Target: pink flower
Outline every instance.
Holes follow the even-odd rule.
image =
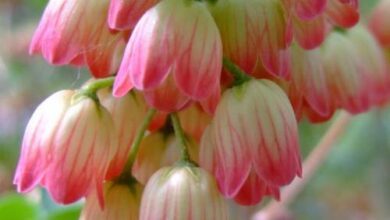
[[[257,0],[251,1],[229,0],[218,1],[210,7],[211,11],[220,31],[223,45],[224,55],[238,65],[247,73],[252,74],[256,71],[256,67],[257,63],[262,63],[267,70],[272,74],[283,77],[288,77],[289,73],[288,69],[283,68],[283,64],[287,58],[283,52],[287,48],[291,41],[291,33],[288,27],[288,20],[284,12],[282,4],[278,1],[269,1]]]
[[[87,196],[85,205],[80,216],[80,220],[138,220],[139,216],[139,209],[143,187],[137,183],[129,183],[127,184],[111,182],[106,182],[104,185],[104,190],[105,204],[104,208],[100,207],[98,198],[93,194]]]
[[[292,79],[290,88],[288,93],[291,100],[303,98],[310,108],[311,108],[320,115],[327,115],[334,109],[334,105],[332,105],[334,98],[330,95],[331,93],[327,83],[327,78],[321,58],[321,49],[305,50],[301,48],[297,45],[293,45],[291,50],[292,54]],[[294,109],[301,108],[300,104],[294,104],[301,100],[291,102],[293,102]]]
[[[159,1],[157,0],[145,0],[141,1],[135,0],[111,0],[110,3],[108,21],[110,28],[120,30],[125,30],[132,29],[136,24],[143,14],[151,7]]]
[[[263,195],[273,195],[277,198],[280,187],[291,182],[296,175],[301,175],[301,165],[299,151],[297,124],[293,110],[286,95],[276,84],[268,80],[252,80],[242,85],[226,91],[218,106],[212,123],[203,135],[200,153],[200,165],[213,173],[217,180],[220,189],[224,195],[230,198],[235,198],[237,202],[246,205],[258,203]]]
[[[93,100],[69,90],[65,90],[55,93],[38,106],[28,124],[24,135],[21,154],[14,181],[19,192],[28,192],[39,183],[45,187],[56,202],[64,204],[72,203],[89,193],[97,192],[99,200],[103,205],[102,185],[110,162],[117,148],[115,129],[110,114]]]
[[[184,106],[186,101],[184,97],[189,100],[204,100],[211,96],[216,90],[219,90],[219,83],[222,64],[222,47],[218,29],[207,9],[207,5],[203,2],[193,1],[189,2],[172,0],[163,0],[144,14],[136,26],[131,36],[114,85],[114,95],[121,96],[125,94],[134,86],[134,87],[147,93],[156,89],[164,83],[175,84],[179,93],[178,98],[169,101],[173,103],[168,106],[176,110]],[[164,103],[154,95],[153,103]],[[163,89],[158,92],[161,96],[167,89]],[[151,100],[146,93],[146,99]],[[160,110],[168,110],[165,107]]]
[[[377,6],[374,9],[371,15],[369,22],[369,26],[371,30],[375,36],[383,46],[388,47],[390,47],[390,27],[389,23],[390,17],[390,0],[381,0]]]
[[[91,70],[93,75],[97,77],[103,77],[111,74],[116,70],[117,66],[115,65],[116,51],[123,40],[122,32],[115,34],[110,32],[106,23],[108,5],[108,1],[76,0],[51,0],[48,4],[31,42],[30,49],[30,53],[42,53],[42,55],[49,63],[57,65],[71,64],[82,65],[87,63]]]
[[[168,219],[172,220],[191,219],[214,220],[223,220],[228,219],[227,208],[225,202],[219,193],[213,177],[205,171],[200,168],[187,166],[183,165],[184,166],[168,167],[162,168],[151,177],[145,188],[141,203],[140,220],[163,220]]]
[[[114,157],[110,165],[107,175],[107,179],[111,179],[117,176],[121,173],[128,158],[129,153],[136,134],[138,130],[143,122],[145,115],[146,117],[147,107],[145,101],[140,93],[133,92],[122,97],[118,98],[113,97],[110,89],[104,89],[99,91],[98,95],[100,100],[102,104],[111,114],[113,118],[114,122],[118,135],[117,139],[119,148]]]
[[[352,113],[359,113],[368,110],[374,104],[381,100],[385,99],[388,95],[389,81],[389,76],[388,71],[383,54],[374,38],[369,33],[367,30],[361,27],[355,27],[344,34],[335,32],[330,35],[325,42],[322,49],[321,62],[324,68],[327,88],[329,92],[331,101],[331,105],[334,109],[342,107]]]

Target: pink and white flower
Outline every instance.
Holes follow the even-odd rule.
[[[28,124],[24,135],[21,154],[14,179],[18,192],[25,192],[29,191],[38,184],[44,186],[55,201],[64,204],[71,203],[90,193],[97,193],[100,203],[103,204],[103,182],[110,163],[117,149],[115,128],[110,114],[93,100],[69,90],[64,90],[55,93],[38,106]]]
[[[217,109],[211,125],[204,133],[201,144],[200,157],[200,165],[212,173],[216,178],[220,189],[224,195],[230,198],[234,198],[242,204],[246,205],[258,203],[263,195],[272,195],[277,197],[280,187],[291,182],[296,175],[301,175],[301,167],[298,137],[297,124],[293,110],[286,95],[276,84],[268,80],[252,80],[240,86],[235,87],[225,92]]]
[[[181,94],[180,97],[187,97],[188,100],[195,100],[200,101],[208,98],[219,89],[220,76],[222,67],[222,45],[218,29],[204,2],[192,1],[163,0],[145,13],[137,24],[129,40],[114,86],[114,96],[122,96],[134,87],[147,93],[156,89],[162,84],[167,81],[174,83]],[[184,101],[175,106],[178,108],[183,107]],[[158,99],[154,99],[154,103],[162,103]],[[145,98],[148,100],[148,93]],[[165,89],[158,93],[163,93]],[[173,78],[168,80],[169,76]]]
[[[117,49],[119,51],[124,39],[123,33],[111,33],[106,22],[109,0],[100,1],[86,0],[50,0],[45,10],[41,20],[37,28],[30,45],[30,54],[41,53],[44,58],[51,64],[60,65],[69,64],[82,65],[87,64],[95,77],[103,77],[113,74],[117,67],[116,59],[118,59]]]
[[[204,170],[200,168],[187,166],[168,167],[162,168],[153,175],[147,184],[145,188],[141,203],[140,220],[163,220],[168,219],[172,220],[191,219],[214,220],[223,220],[228,219],[226,204],[219,192],[212,176]]]

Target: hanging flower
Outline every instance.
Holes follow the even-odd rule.
[[[257,0],[251,1],[228,0],[224,1],[218,1],[210,8],[221,33],[224,55],[235,63],[246,72],[250,74],[254,73],[257,62],[262,63],[267,70],[272,74],[283,77],[288,77],[289,71],[281,66],[288,57],[284,56],[283,50],[288,47],[291,40],[291,35],[288,29],[287,19],[282,6],[279,1],[271,0]]]
[[[99,105],[94,100],[69,90],[64,90],[55,93],[38,106],[28,124],[24,135],[21,154],[14,180],[19,192],[25,192],[29,191],[38,184],[44,186],[55,201],[64,204],[71,203],[90,193],[97,192],[100,203],[103,204],[102,186],[109,164],[117,150],[116,133],[111,116],[106,109]]]
[[[277,195],[280,187],[291,182],[295,176],[301,174],[301,167],[299,151],[297,124],[293,110],[286,95],[275,83],[267,80],[252,80],[225,92],[217,109],[211,125],[204,133],[201,144],[200,159],[200,165],[213,173],[217,180],[219,188],[225,196],[232,198],[245,205],[257,203],[263,195]],[[252,195],[249,191],[255,191]]]
[[[117,53],[123,43],[124,38],[122,33],[111,33],[108,28],[106,22],[109,0],[96,1],[90,0],[50,0],[46,8],[39,25],[33,37],[30,47],[30,53],[42,53],[42,55],[49,63],[57,65],[71,64],[80,65],[88,64],[92,74],[96,77],[104,77],[113,74],[117,67],[116,61],[120,55]]]
[[[147,93],[156,89],[164,83],[175,84],[180,94],[178,99],[183,100],[179,102],[172,100],[174,107],[167,106],[176,110],[185,105],[184,97],[189,100],[203,100],[209,97],[217,90],[219,90],[219,82],[222,65],[222,47],[218,29],[207,9],[206,3],[197,1],[167,0],[163,0],[145,13],[137,24],[131,36],[121,65],[114,86],[114,96],[121,96],[125,94],[134,86],[134,87]],[[158,92],[160,95],[165,93],[166,89],[160,87]],[[154,97],[153,103],[164,103]],[[146,93],[146,100],[150,99]]]
[[[172,220],[191,219],[214,220],[223,220],[228,219],[226,205],[223,199],[219,193],[213,177],[205,171],[200,168],[187,166],[186,165],[174,167],[165,167],[156,172],[151,178],[145,188],[141,203],[140,220],[163,220],[168,219]]]

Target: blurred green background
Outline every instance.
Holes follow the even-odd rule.
[[[54,204],[43,189],[37,189],[25,195],[17,194],[12,183],[13,174],[18,158],[20,144],[25,126],[35,107],[44,99],[52,93],[60,89],[77,88],[89,77],[86,69],[77,69],[69,67],[56,67],[48,65],[40,56],[28,56],[28,44],[42,12],[47,1],[41,0],[0,0],[0,220],[65,219],[69,220],[77,218],[81,205],[61,206]],[[303,191],[293,203],[290,209],[295,219],[363,219],[390,219],[390,107],[384,107],[355,117],[323,165],[313,177]],[[331,123],[313,125],[303,121],[300,125],[303,156],[307,156]],[[364,20],[364,15],[369,13],[376,0],[361,0],[361,6]],[[239,208],[234,210],[237,219],[246,219],[240,215],[250,209]]]

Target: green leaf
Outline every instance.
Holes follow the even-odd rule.
[[[39,218],[40,211],[39,210],[39,205],[22,196],[23,195],[13,194],[9,194],[0,199],[0,219],[9,220],[38,220]]]
[[[63,208],[50,214],[47,218],[47,220],[77,220],[79,217],[81,211],[81,207],[79,206],[71,206],[73,207],[69,207]]]

